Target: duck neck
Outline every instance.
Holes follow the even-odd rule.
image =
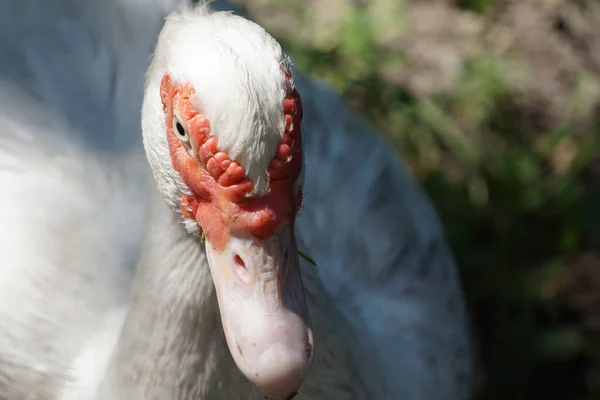
[[[102,385],[103,399],[190,399],[203,398],[210,386],[208,381],[217,368],[216,361],[220,361],[217,369],[230,368],[233,361],[227,352],[220,320],[216,296],[204,248],[198,238],[188,233],[181,222],[181,216],[170,209],[156,189],[156,184],[152,179],[150,187],[147,221],[140,260],[137,268],[129,310]]]

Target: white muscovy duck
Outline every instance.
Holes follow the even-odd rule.
[[[166,20],[146,79],[142,118],[144,144],[153,179],[148,179],[138,136],[145,64],[163,17],[177,1],[5,0],[0,6],[0,267],[0,399],[120,400],[127,399],[261,399],[259,389],[271,398],[287,398],[300,387],[298,399],[466,399],[470,390],[470,352],[465,310],[455,267],[431,207],[393,152],[326,87],[291,75],[287,59],[276,42],[257,25],[234,15],[211,12],[207,5],[177,10]],[[295,239],[300,247],[315,258],[318,268],[302,261],[301,281]],[[295,217],[303,187],[305,194],[301,214]],[[206,244],[198,240],[199,225],[205,233]],[[302,186],[302,152],[307,176]]]

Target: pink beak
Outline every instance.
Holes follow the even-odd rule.
[[[254,383],[270,399],[288,399],[296,393],[309,370],[313,360],[313,339],[301,276],[296,244],[287,223],[268,239],[262,240],[243,232],[232,232],[223,251],[216,250],[207,239],[206,248],[212,276],[216,289],[224,331],[230,351],[237,365],[245,376]]]

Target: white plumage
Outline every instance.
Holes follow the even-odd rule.
[[[184,230],[169,192],[186,191],[169,166],[158,136],[146,136],[146,150],[155,173],[165,173],[159,190],[171,204],[167,207],[146,170],[139,126],[145,70],[163,18],[178,1],[90,0],[8,0],[0,4],[0,399],[238,399],[260,398],[260,394],[238,371],[224,341],[216,300],[202,245]],[[299,77],[296,81],[304,103],[305,201],[297,226],[300,249],[314,257],[319,267],[302,266],[316,344],[314,365],[299,394],[299,399],[466,399],[470,388],[470,353],[464,305],[455,266],[430,205],[393,152],[326,87]],[[246,160],[245,169],[260,191],[266,187],[264,154],[272,154],[277,138],[266,138],[282,122],[274,109],[284,87],[276,68],[286,58],[259,28],[225,16],[185,13],[168,20],[179,29],[163,31],[165,59],[156,58],[152,68],[166,68],[210,94],[203,106],[211,113],[222,147]],[[237,47],[215,46],[201,49],[208,59],[199,60],[185,50],[202,43],[180,39],[217,33],[226,35],[215,40],[230,44],[240,35]],[[273,60],[258,59],[243,68],[235,64],[233,54],[245,54],[244,61],[261,52],[251,46],[271,46]],[[258,126],[265,126],[262,140],[246,133]],[[144,123],[157,127],[165,124],[148,116]],[[252,97],[256,109],[242,109]],[[238,77],[224,85],[221,76]],[[147,85],[155,85],[151,68]],[[223,29],[230,23],[241,30]],[[193,81],[201,75],[212,79]]]
[[[249,178],[255,185],[255,193],[263,195],[267,188],[266,172],[277,144],[283,137],[284,120],[281,111],[281,101],[285,93],[285,81],[281,68],[290,65],[278,43],[259,26],[241,18],[224,13],[206,15],[205,13],[184,11],[175,13],[169,16],[159,38],[152,64],[147,72],[146,95],[143,111],[144,131],[151,134],[144,137],[150,142],[146,147],[146,151],[152,162],[169,161],[168,150],[164,137],[165,125],[162,115],[162,106],[159,95],[161,78],[167,70],[172,78],[181,82],[190,82],[200,95],[198,104],[211,122],[211,129],[218,138],[221,149],[225,151],[233,158],[239,158]],[[168,165],[154,170],[163,174],[173,171]],[[181,178],[165,177],[165,182]],[[180,196],[173,196],[177,204]]]

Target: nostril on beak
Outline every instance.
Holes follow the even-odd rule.
[[[234,268],[237,275],[241,278],[243,282],[248,283],[250,283],[251,279],[250,274],[243,259],[238,255],[236,254],[234,257]]]
[[[234,258],[234,261],[236,264],[237,265],[245,269],[246,269],[246,266],[243,260],[240,256],[236,254]]]

